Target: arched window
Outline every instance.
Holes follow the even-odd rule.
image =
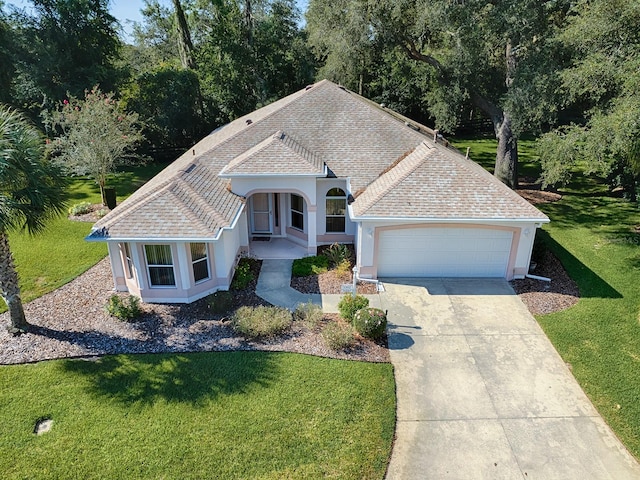
[[[326,233],[345,233],[345,217],[347,200],[345,192],[339,188],[332,188],[327,192],[326,205]]]

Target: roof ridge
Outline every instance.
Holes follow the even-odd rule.
[[[509,195],[514,199],[515,199],[519,202],[524,202],[534,208],[537,208],[521,196],[514,190],[500,180],[476,162],[470,158],[465,156],[460,151],[452,151],[451,149],[444,146],[438,145],[443,151],[447,153],[463,168],[482,177],[483,176],[493,183],[498,187],[503,189]]]
[[[266,109],[275,103],[282,102],[284,103],[281,107],[277,108],[258,120],[254,121],[247,125],[247,128],[238,131],[228,137],[214,146],[218,148],[229,142],[244,133],[254,125],[260,124],[277,113],[294,104],[307,95],[309,91],[313,91],[318,86],[328,83],[334,85],[331,81],[324,79],[320,81],[308,86],[304,89],[300,90],[272,103],[266,105],[257,110],[254,111],[237,118],[230,122],[220,127],[221,128],[232,124],[236,122],[241,123],[241,119],[250,120],[249,116],[263,109]],[[287,103],[284,101],[290,99]],[[216,132],[215,129],[212,134]]]
[[[362,199],[363,203],[358,207],[362,213],[367,210],[381,198],[410,175],[434,152],[433,148],[426,144],[426,142],[421,142],[407,155],[403,158],[394,166],[387,171],[383,173],[367,186],[364,192],[357,199]],[[379,193],[374,195],[374,191],[378,184],[383,184]],[[367,199],[366,194],[370,192],[371,197]],[[404,170],[397,170],[404,167]],[[388,179],[389,181],[385,184]]]
[[[174,183],[173,188],[181,188],[190,193],[189,198],[192,201],[205,213],[204,218],[199,215],[197,215],[195,211],[187,206],[183,199],[181,199],[175,191],[171,190],[172,192],[185,206],[207,229],[212,230],[210,218],[214,222],[227,223],[228,221],[219,211],[203,199],[201,195],[183,178],[179,176]]]
[[[94,224],[94,228],[97,229],[104,227],[108,223],[112,223],[117,221],[135,207],[138,207],[147,203],[152,200],[165,190],[170,187],[175,177],[170,177],[170,178],[160,183],[156,186],[147,194],[141,195],[137,198],[128,198],[119,205],[114,215],[109,214],[104,217]],[[131,199],[131,201],[126,203],[125,202]]]
[[[311,166],[322,169],[326,163],[317,153],[308,149],[287,132],[281,130],[277,131],[281,134],[280,140],[286,147],[298,154],[308,162]]]

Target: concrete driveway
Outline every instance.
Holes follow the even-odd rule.
[[[401,279],[397,281],[386,279],[382,303],[389,311],[389,345],[396,378],[398,403],[396,438],[387,478],[407,480],[412,479],[563,479],[640,479],[640,467],[617,439],[598,414],[534,319],[506,281],[489,279]]]

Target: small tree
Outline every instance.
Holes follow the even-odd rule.
[[[49,144],[56,161],[72,174],[90,176],[99,184],[103,204],[107,205],[104,190],[108,174],[112,173],[118,165],[129,163],[133,156],[133,149],[143,138],[139,127],[137,114],[124,112],[119,101],[115,100],[112,93],[103,94],[97,86],[90,91],[85,91],[84,100],[73,97],[63,101],[57,110],[45,114],[45,123],[51,131],[61,133]]]
[[[62,211],[64,205],[66,182],[59,168],[46,160],[43,138],[35,127],[30,124],[23,116],[7,107],[0,106],[0,296],[6,303],[9,309],[11,322],[9,331],[15,334],[27,331],[28,327],[21,300],[18,278],[8,240],[8,232],[18,228],[27,229],[31,234],[43,229],[46,220]]]

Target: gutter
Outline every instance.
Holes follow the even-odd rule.
[[[245,208],[245,204],[242,204],[235,216],[230,225],[225,227],[221,227],[215,237],[189,237],[173,238],[169,237],[157,238],[142,237],[144,238],[128,237],[107,237],[91,238],[91,236],[97,229],[92,231],[89,235],[85,237],[85,241],[90,242],[151,242],[155,243],[162,242],[180,242],[201,243],[205,243],[218,241],[225,230],[233,230],[239,221],[241,215]]]

